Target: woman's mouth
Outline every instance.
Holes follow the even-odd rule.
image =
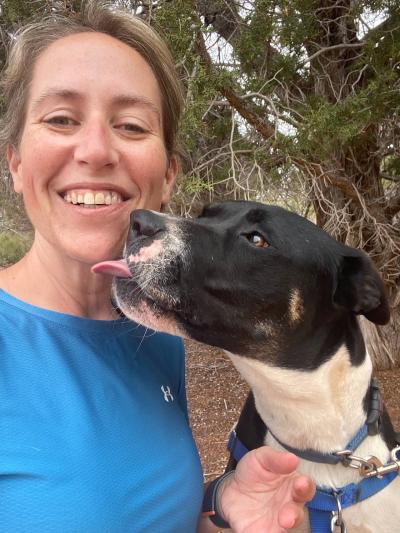
[[[81,206],[82,207],[95,209],[96,208],[114,204],[122,203],[124,200],[123,196],[118,191],[102,190],[82,190],[69,190],[66,192],[61,194],[62,198],[68,203]]]

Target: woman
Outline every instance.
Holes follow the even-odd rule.
[[[136,208],[160,209],[169,199],[177,173],[176,132],[181,106],[181,94],[169,53],[157,35],[140,20],[108,9],[94,2],[88,3],[78,19],[54,16],[23,29],[15,40],[3,82],[6,104],[1,139],[16,192],[22,195],[27,213],[35,230],[32,248],[20,262],[0,272],[0,396],[0,531],[18,533],[55,532],[97,533],[217,531],[207,516],[199,517],[203,497],[201,468],[188,423],[184,385],[182,342],[162,334],[146,335],[140,327],[119,318],[110,301],[110,279],[90,272],[92,264],[120,256],[132,210]],[[236,472],[219,483],[216,524],[226,520],[237,532],[282,532],[301,521],[304,501],[312,496],[312,482],[295,474],[296,458],[261,447],[241,461]]]

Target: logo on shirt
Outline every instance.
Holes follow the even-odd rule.
[[[174,401],[174,398],[172,394],[169,386],[166,386],[162,385],[161,387],[161,391],[162,391],[164,395],[164,399],[166,402],[170,402]]]

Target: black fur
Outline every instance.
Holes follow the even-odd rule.
[[[306,370],[315,369],[332,356],[343,343],[348,347],[353,365],[362,364],[366,348],[355,316],[362,314],[377,324],[387,323],[389,316],[389,310],[382,282],[371,261],[363,252],[340,244],[306,219],[276,206],[268,206],[251,202],[227,202],[206,207],[200,217],[194,220],[179,219],[179,230],[185,236],[185,258],[177,257],[165,265],[159,284],[165,294],[172,296],[160,302],[145,292],[133,291],[133,285],[145,266],[133,266],[133,280],[118,280],[116,286],[121,300],[132,297],[132,292],[143,298],[145,293],[154,310],[160,314],[169,313],[188,336],[202,342],[220,347],[234,353],[268,361],[282,367]],[[166,218],[154,212],[139,210],[132,213],[130,234],[126,254],[133,253],[167,233]],[[290,317],[290,295],[297,290],[303,303],[299,309],[299,320],[293,321]],[[250,241],[254,232],[263,237],[268,246],[259,248]],[[258,327],[267,320],[268,328]]]
[[[184,244],[183,253],[171,257],[149,282],[147,271],[150,265],[140,262],[129,265],[133,275],[133,279],[119,279],[116,283],[116,293],[119,304],[126,302],[134,306],[146,302],[155,315],[169,318],[190,338],[279,367],[304,371],[314,370],[334,355],[342,344],[347,347],[352,365],[359,365],[365,360],[365,347],[356,315],[363,315],[369,320],[380,325],[389,321],[389,307],[382,282],[370,259],[362,252],[339,243],[306,219],[276,206],[269,206],[252,202],[227,202],[206,207],[200,217],[194,220],[173,218],[142,210],[133,212],[126,252],[127,257],[158,239],[165,239],[175,225]],[[264,442],[266,427],[256,410],[252,393],[249,394],[237,425],[237,433],[248,449],[260,446]],[[390,449],[395,445],[395,435],[387,413],[383,408],[380,429]],[[367,396],[364,400],[364,411],[368,414],[371,399]],[[235,467],[235,461],[231,458],[228,468]]]

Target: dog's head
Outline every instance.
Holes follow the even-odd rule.
[[[116,278],[115,294],[119,307],[130,318],[151,328],[179,335],[223,348],[236,354],[265,358],[289,366],[294,364],[290,355],[301,347],[309,351],[310,367],[316,350],[331,349],[336,337],[342,339],[346,329],[357,322],[355,316],[361,314],[377,324],[385,324],[390,316],[382,282],[368,257],[362,252],[340,244],[308,220],[278,207],[249,202],[227,202],[206,207],[198,219],[185,219],[143,210],[133,211],[125,255],[125,277]]]

